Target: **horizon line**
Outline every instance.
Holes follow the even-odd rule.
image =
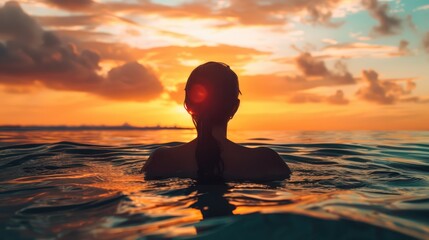
[[[189,130],[194,128],[174,125],[172,126],[163,126],[159,124],[150,126],[136,126],[132,125],[125,123],[121,125],[103,125],[105,124],[95,125],[84,124],[78,125],[68,125],[64,124],[52,125],[28,125],[12,124],[8,124],[0,125],[0,131],[17,131],[22,130],[20,131],[39,130],[161,130],[165,129],[174,130]]]

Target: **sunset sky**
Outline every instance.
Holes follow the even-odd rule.
[[[277,130],[429,130],[429,0],[246,0],[193,1],[189,0],[48,0],[0,1],[0,125],[82,125],[119,125],[125,122],[138,126],[159,125],[192,127],[192,121],[183,107],[184,85],[192,69],[208,60],[226,62],[239,75],[241,107],[229,126],[234,129]]]

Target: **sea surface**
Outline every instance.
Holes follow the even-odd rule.
[[[324,131],[234,131],[229,134],[231,139],[248,147],[266,146],[276,150],[292,169],[293,174],[289,180],[270,182],[230,182],[224,185],[198,185],[191,179],[145,180],[140,170],[151,152],[160,146],[173,146],[193,139],[196,135],[193,130],[156,130],[156,131],[12,131],[0,132],[0,239],[240,239],[429,239],[429,132],[397,131]]]

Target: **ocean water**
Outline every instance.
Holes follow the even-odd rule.
[[[229,138],[249,147],[266,146],[275,149],[292,169],[293,174],[289,180],[270,182],[232,182],[221,185],[206,186],[198,185],[191,179],[171,179],[146,181],[139,171],[151,152],[158,147],[175,145],[192,139],[196,133],[191,130],[161,130],[155,131],[42,131],[0,132],[0,239],[243,239],[429,239],[429,132],[385,132],[373,131],[327,132],[308,131],[298,132],[267,131],[231,132]]]

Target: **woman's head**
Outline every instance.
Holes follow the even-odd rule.
[[[188,79],[185,90],[186,92],[185,103],[185,107],[192,116],[195,121],[202,119],[210,120],[214,124],[226,123],[234,115],[238,108],[239,104],[238,96],[240,93],[237,75],[231,70],[229,66],[223,63],[215,62],[208,62],[199,66],[193,70]]]
[[[198,171],[198,180],[201,182],[217,182],[223,180],[223,172],[224,168],[219,143],[213,136],[212,131],[214,126],[224,125],[233,117],[238,108],[240,102],[238,96],[240,93],[237,75],[226,64],[217,62],[208,62],[199,66],[193,70],[188,79],[186,86],[185,108],[191,114],[197,129],[198,136],[195,156],[197,161]]]

